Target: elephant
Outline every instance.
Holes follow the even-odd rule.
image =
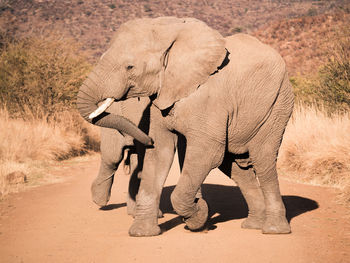
[[[113,185],[114,175],[124,157],[125,152],[126,156],[124,163],[124,172],[130,176],[129,186],[127,200],[127,211],[129,215],[134,215],[135,203],[135,199],[138,191],[139,183],[139,175],[140,169],[138,166],[138,155],[142,156],[144,149],[140,143],[134,142],[133,138],[114,129],[106,128],[101,127],[101,142],[100,146],[101,154],[100,168],[97,176],[94,180],[91,187],[92,199],[97,205],[102,207],[106,206],[110,198],[112,185]],[[150,99],[146,97],[141,98],[132,98],[127,100],[112,104],[106,111],[110,113],[126,117],[134,123],[137,124],[140,129],[146,132],[148,131]]]
[[[178,182],[171,195],[171,202],[174,209],[184,220],[189,230],[197,230],[204,227],[208,218],[208,207],[204,198],[196,198],[196,193],[211,170],[218,168],[237,183],[248,205],[248,216],[242,223],[243,228],[258,229],[267,234],[281,234],[290,233],[291,229],[286,217],[286,210],[281,197],[276,166],[279,149],[287,123],[293,110],[294,98],[285,63],[281,56],[272,48],[262,43],[254,37],[241,33],[226,37],[199,20],[192,18],[161,17],[157,18],[145,18],[128,21],[120,26],[104,56],[79,89],[77,103],[81,115],[87,120],[96,125],[122,130],[146,145],[140,187],[136,200],[135,218],[129,230],[130,236],[149,236],[161,234],[161,230],[158,224],[157,214],[162,188],[172,163],[177,142],[181,135],[186,141],[184,149],[180,151],[182,171]],[[146,135],[119,116],[103,112],[112,101],[126,100],[135,97],[147,97],[151,99],[149,131]]]

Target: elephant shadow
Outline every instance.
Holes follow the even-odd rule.
[[[236,186],[229,186],[213,184],[202,184],[202,193],[204,198],[207,202],[209,207],[209,219],[205,229],[209,230],[213,230],[217,228],[216,224],[232,220],[246,218],[248,215],[248,208],[244,199],[238,187]],[[316,201],[303,197],[290,195],[284,195],[282,198],[286,208],[286,216],[289,223],[295,216],[317,209],[319,206]],[[160,209],[165,213],[176,214],[171,205],[170,196],[175,186],[168,186],[163,189],[160,205]],[[178,216],[159,225],[164,233],[165,232],[183,223],[182,219]]]
[[[103,211],[107,211],[117,209],[124,207],[128,206],[127,205],[126,203],[121,203],[117,204],[109,204],[105,206],[98,208]]]

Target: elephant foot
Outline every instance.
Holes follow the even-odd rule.
[[[129,230],[129,235],[134,237],[138,237],[155,236],[161,234],[161,230],[159,226],[157,224],[154,219],[150,220],[151,219],[137,219],[136,221],[135,219]]]
[[[127,206],[127,214],[133,217],[134,219],[135,217],[135,207],[133,208],[129,208],[129,204],[127,204],[128,208]],[[164,216],[161,210],[159,208],[157,217],[159,218],[163,218]]]
[[[196,206],[197,206],[197,210],[191,217],[187,218],[184,219],[185,222],[188,228],[192,231],[201,230],[199,229],[203,228],[208,218],[208,206],[205,200],[201,198],[199,198],[197,203]]]
[[[263,225],[262,229],[262,233],[265,234],[287,234],[291,233],[291,229],[289,224],[285,216],[277,216],[273,217],[267,217],[266,220]]]
[[[248,215],[248,219],[247,217],[243,222],[242,221],[241,228],[248,229],[254,229],[261,230],[263,227],[264,222],[264,218],[263,217],[249,216]]]
[[[104,181],[100,183],[98,183],[96,179],[95,179],[91,187],[92,199],[94,203],[101,207],[106,206],[110,198],[112,183],[111,181],[112,179]]]

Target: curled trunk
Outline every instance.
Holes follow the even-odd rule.
[[[88,78],[81,87],[78,93],[77,100],[77,107],[80,113],[84,119],[91,123],[102,127],[115,129],[123,133],[126,133],[145,145],[153,145],[153,140],[133,123],[127,119],[121,116],[104,112],[97,116],[91,119],[89,116],[98,109],[97,104],[103,100],[104,98],[98,95],[99,94],[95,91],[99,89],[95,84],[92,89],[91,87],[93,82]]]

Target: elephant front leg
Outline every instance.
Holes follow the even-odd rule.
[[[180,173],[182,173],[184,161],[186,153],[186,139],[182,134],[178,134],[178,138],[177,147],[178,158],[180,169]],[[195,197],[197,199],[195,200],[201,199],[203,198],[202,193],[201,187],[200,187]]]
[[[208,207],[206,201],[201,198],[197,199],[196,197],[201,185],[207,176],[210,170],[218,166],[222,161],[224,150],[224,145],[212,142],[195,140],[188,140],[185,158],[182,173],[177,185],[171,196],[171,201],[174,209],[179,215],[184,217],[184,220],[188,228],[193,231],[203,228],[208,218]]]
[[[130,164],[129,162],[130,172],[130,176],[128,192],[127,199],[127,211],[128,215],[135,217],[136,211],[136,199],[140,186],[141,176],[141,172],[139,168],[138,167],[138,157],[136,153],[133,153],[129,151],[129,156]],[[159,208],[158,210],[158,218],[162,218],[163,217],[163,213]],[[141,151],[137,151],[140,153],[141,155]]]
[[[123,156],[123,152],[124,140],[122,135],[110,129],[101,128],[101,160],[99,172],[97,176],[93,182],[91,188],[92,199],[97,205],[101,206],[105,206],[108,202],[110,198],[112,185],[113,185],[114,174],[118,168]]]
[[[162,232],[158,225],[159,209],[160,198],[163,186],[169,172],[174,157],[175,149],[175,143],[176,139],[175,135],[167,131],[166,134],[162,134],[162,137],[158,137],[154,136],[155,140],[155,147],[152,149],[147,149],[145,155],[139,191],[136,198],[136,209],[134,221],[129,230],[129,236],[151,236],[158,235]]]
[[[114,163],[110,165],[105,163],[101,161],[100,169],[98,175],[93,182],[91,186],[91,189],[92,199],[94,203],[101,207],[106,206],[110,198],[112,185],[113,185],[114,175],[116,169],[114,169]]]

